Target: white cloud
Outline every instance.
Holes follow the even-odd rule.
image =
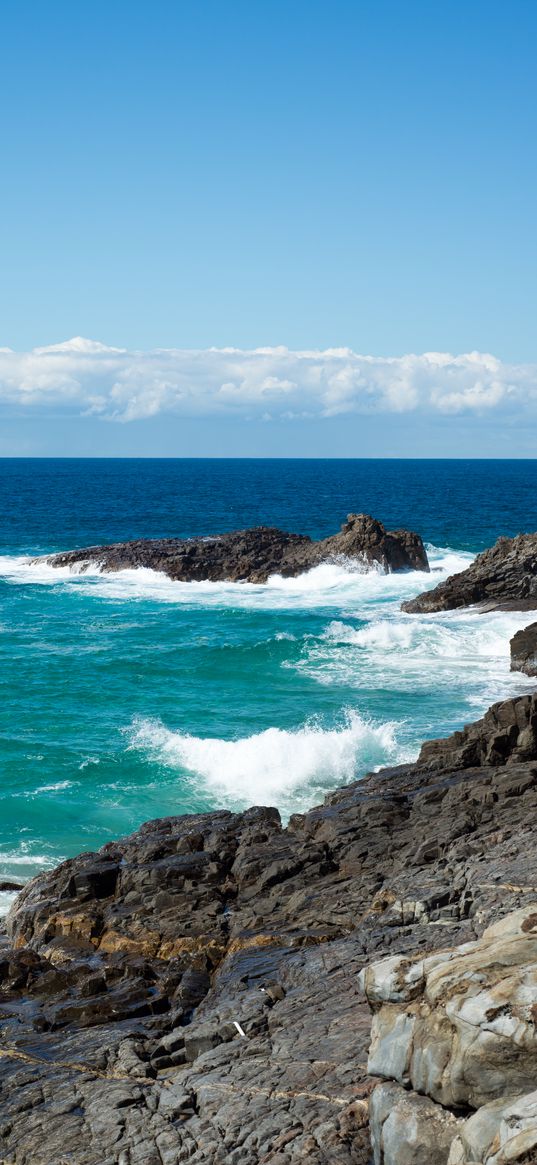
[[[264,419],[320,418],[352,413],[406,413],[488,415],[514,415],[537,411],[537,365],[506,365],[492,355],[475,352],[457,356],[435,352],[397,357],[363,356],[347,348],[318,351],[295,351],[282,347],[242,350],[234,348],[194,350],[164,349],[129,351],[78,337],[65,342],[20,353],[0,347],[0,404],[44,409],[48,406],[125,422],[165,413],[196,416],[225,415]]]

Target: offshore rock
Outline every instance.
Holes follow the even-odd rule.
[[[367,568],[376,568],[386,572],[415,570],[428,571],[429,566],[426,552],[420,535],[406,530],[386,531],[382,523],[365,514],[350,514],[339,533],[320,541],[314,541],[307,536],[288,533],[277,529],[261,527],[205,538],[143,540],[69,551],[50,556],[46,562],[56,567],[74,566],[84,570],[96,565],[106,572],[143,567],[162,572],[175,581],[244,581],[263,584],[273,573],[292,578],[326,561],[349,560]]]
[[[324,804],[293,818],[285,830],[274,808],[165,818],[148,823],[133,835],[66,862],[26,885],[12,909],[0,954],[0,1160],[6,1165],[300,1165],[365,1165],[369,1160],[368,1099],[376,1080],[366,1070],[371,1024],[369,1006],[357,980],[365,965],[389,958],[384,977],[399,994],[397,1006],[410,1009],[422,991],[422,976],[412,971],[439,950],[473,942],[505,915],[537,901],[537,758],[462,768],[445,754],[446,767],[404,766],[367,777],[328,796]],[[380,984],[377,1005],[384,1006]]]
[[[522,672],[531,677],[537,676],[537,623],[532,623],[527,627],[517,632],[510,641],[511,670]]]
[[[393,957],[367,967],[359,977],[374,1013],[368,1067],[371,1074],[398,1082],[383,1085],[373,1093],[370,1106],[371,1130],[376,1165],[420,1165],[429,1159],[440,1165],[473,1165],[477,1162],[500,1163],[534,1160],[525,1154],[537,1148],[537,904],[536,900],[486,929],[481,939],[422,958]],[[480,1111],[464,1122],[460,1113],[469,1107]],[[428,1159],[423,1151],[436,1143],[436,1149]]]
[[[500,538],[493,547],[480,554],[466,570],[452,576],[432,590],[402,604],[402,609],[409,613],[424,613],[448,610],[480,604],[485,605],[487,610],[498,608],[517,610],[537,609],[537,533],[519,535],[514,538]]]

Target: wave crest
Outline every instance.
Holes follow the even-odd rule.
[[[313,793],[320,795],[328,788],[346,783],[364,771],[403,759],[396,737],[397,723],[373,724],[353,711],[347,713],[341,728],[325,729],[312,721],[295,730],[284,730],[276,727],[236,740],[202,738],[169,730],[158,720],[137,720],[131,725],[129,747],[141,750],[152,760],[197,776],[218,800],[233,805],[277,803],[281,807],[296,806],[301,793],[309,807]]]

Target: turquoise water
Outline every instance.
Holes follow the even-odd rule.
[[[492,700],[527,688],[529,682],[509,674],[508,638],[532,616],[515,614],[412,616],[400,614],[399,602],[465,566],[499,535],[537,528],[535,462],[434,462],[18,461],[0,461],[0,634],[2,698],[1,753],[0,874],[26,877],[70,854],[97,846],[157,815],[256,803],[277,804],[284,814],[310,806],[328,790],[377,766],[415,757],[422,738],[447,732],[480,714]],[[205,534],[262,522],[321,536],[335,531],[350,510],[371,511],[389,525],[416,528],[428,542],[433,574],[381,575],[326,565],[297,580],[274,579],[264,587],[235,584],[177,584],[149,571],[78,575],[30,563],[29,557],[58,549],[138,536]]]

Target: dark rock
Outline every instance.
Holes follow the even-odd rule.
[[[534,729],[535,699],[527,696],[495,706],[479,724],[454,737],[419,763],[375,774],[341,789],[283,829],[275,809],[166,818],[145,824],[137,833],[71,860],[31,881],[21,892],[8,920],[10,947],[0,950],[0,1159],[10,1165],[209,1165],[366,1165],[370,1158],[366,1103],[373,1084],[366,1065],[370,1036],[369,1010],[356,982],[360,969],[384,955],[423,954],[478,938],[488,924],[536,899],[537,884],[537,757],[525,733]]]
[[[245,581],[262,584],[273,574],[293,577],[329,560],[350,559],[366,567],[377,567],[385,571],[430,570],[425,549],[420,535],[404,530],[388,532],[380,522],[365,514],[350,514],[338,534],[317,542],[304,535],[291,534],[277,529],[261,527],[205,538],[144,540],[70,551],[53,555],[46,561],[57,567],[76,565],[83,570],[97,564],[106,572],[142,567],[160,571],[177,581]]]
[[[537,676],[537,623],[532,623],[527,627],[517,632],[510,641],[511,665],[511,670],[522,672],[531,677]]]
[[[22,889],[23,882],[21,883],[6,879],[2,879],[0,882],[0,892],[16,892]]]
[[[432,590],[402,604],[402,610],[411,613],[422,613],[453,609],[485,603],[487,609],[499,608],[517,610],[537,609],[537,533],[519,535],[514,538],[500,538],[494,546],[480,554],[466,570],[452,576]]]
[[[495,766],[509,765],[524,761],[537,761],[537,694],[528,694],[496,704],[490,708],[482,719],[469,725],[445,739],[426,741],[422,746],[417,765],[438,768],[464,768],[490,765]]]

